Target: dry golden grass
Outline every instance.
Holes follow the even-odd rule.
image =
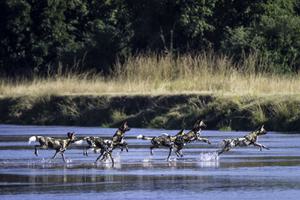
[[[294,75],[283,76],[267,73],[256,73],[254,68],[264,68],[266,64],[259,66],[255,56],[250,56],[244,60],[243,64],[238,65],[234,65],[231,59],[225,56],[216,56],[204,53],[196,56],[186,55],[175,58],[169,56],[147,55],[142,55],[128,58],[124,64],[117,64],[114,71],[110,77],[104,77],[100,75],[82,74],[76,74],[72,73],[65,75],[59,75],[44,79],[36,78],[31,81],[21,81],[14,83],[7,80],[0,80],[0,96],[22,96],[26,95],[30,96],[59,95],[102,95],[107,94],[114,95],[149,94],[153,95],[166,94],[175,94],[198,93],[221,95],[283,95],[300,94],[300,75]]]

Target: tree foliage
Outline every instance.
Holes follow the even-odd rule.
[[[94,70],[100,72],[108,73],[116,60],[124,58],[131,54],[147,52],[166,53],[183,53],[209,50],[213,49],[215,52],[232,56],[238,61],[244,56],[254,53],[273,62],[267,70],[282,73],[299,71],[300,59],[300,0],[294,0],[157,0],[29,0],[2,0],[0,4],[0,73],[9,76],[30,76],[34,74],[45,75],[56,71],[59,66],[65,69],[75,67],[81,70]]]

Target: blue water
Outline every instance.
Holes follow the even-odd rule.
[[[177,130],[171,131],[143,129],[134,129],[126,133],[126,139],[129,144],[129,152],[121,152],[117,149],[113,155],[116,161],[114,168],[110,162],[94,163],[97,155],[91,152],[88,157],[83,156],[82,146],[73,146],[64,153],[69,163],[64,164],[59,156],[54,160],[49,159],[55,152],[51,150],[40,150],[39,158],[34,155],[33,144],[28,145],[28,138],[32,135],[43,135],[57,137],[64,137],[67,131],[75,131],[78,137],[93,135],[108,138],[112,136],[116,130],[107,128],[93,128],[50,126],[24,126],[0,125],[0,199],[40,199],[44,200],[61,199],[151,199],[229,199],[233,200],[238,199],[300,199],[300,134],[284,134],[271,132],[260,138],[259,142],[269,147],[270,150],[259,151],[256,147],[235,149],[218,157],[214,153],[222,139],[243,136],[247,132],[235,132],[203,131],[203,135],[211,140],[213,144],[195,143],[187,145],[183,152],[185,157],[177,158],[172,154],[171,161],[166,161],[167,149],[154,149],[154,155],[150,157],[149,142],[135,139],[137,135],[142,134],[149,136],[159,135],[163,133],[175,134]]]

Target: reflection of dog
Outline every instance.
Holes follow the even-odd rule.
[[[127,143],[124,138],[125,134],[125,132],[129,131],[130,129],[127,123],[128,122],[124,122],[116,132],[113,136],[112,138],[113,148],[114,150],[117,147],[119,147],[122,152],[124,147],[128,153],[128,147]]]
[[[63,161],[66,162],[64,155],[64,153],[68,147],[71,143],[75,142],[76,137],[74,132],[68,132],[67,134],[67,138],[65,139],[56,139],[51,137],[39,136],[31,136],[29,139],[29,143],[33,142],[37,142],[36,141],[40,143],[40,145],[35,145],[35,155],[38,156],[38,149],[52,149],[57,150],[52,158],[53,160],[59,152],[62,156]]]
[[[197,120],[195,124],[194,125],[193,129],[186,133],[182,132],[184,131],[178,133],[175,137],[174,143],[177,149],[178,154],[182,157],[183,155],[181,151],[184,146],[188,143],[194,142],[195,141],[199,141],[211,144],[211,143],[207,138],[203,138],[201,135],[201,130],[206,127],[206,124],[201,120]]]
[[[156,148],[165,147],[169,148],[169,153],[167,159],[168,161],[170,157],[172,151],[175,146],[174,145],[174,141],[176,140],[176,136],[171,136],[167,134],[162,134],[161,136],[149,137],[143,135],[139,135],[138,134],[137,139],[150,140],[152,145],[150,147],[150,152],[152,156],[153,154],[153,149]],[[183,132],[183,130],[182,130],[176,135],[181,135]],[[179,155],[178,150],[176,150],[176,154]]]
[[[261,144],[257,143],[258,136],[264,135],[268,133],[267,132],[264,127],[263,125],[260,129],[260,130],[252,132],[245,136],[240,138],[231,139],[227,139],[223,140],[223,146],[222,150],[218,151],[218,155],[223,154],[221,153],[226,152],[235,147],[241,147],[253,145],[259,147],[261,152],[262,148],[269,150],[270,149]]]

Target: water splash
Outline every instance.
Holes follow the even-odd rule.
[[[204,162],[206,162],[219,161],[219,157],[217,152],[204,152],[206,153],[201,153],[199,159],[199,161]]]
[[[149,156],[149,157],[142,160],[143,163],[147,163],[152,161],[153,157],[154,156]]]
[[[204,152],[206,153],[201,153],[199,159],[198,165],[201,165],[199,166],[203,168],[206,167],[219,167],[219,157],[217,152]]]
[[[66,159],[66,164],[69,164],[73,162],[73,160],[71,159]]]
[[[121,152],[117,152],[117,153],[114,158],[115,163],[121,163]]]
[[[166,161],[171,162],[176,162],[177,160],[177,158],[175,157],[171,158],[173,157],[170,158]]]

